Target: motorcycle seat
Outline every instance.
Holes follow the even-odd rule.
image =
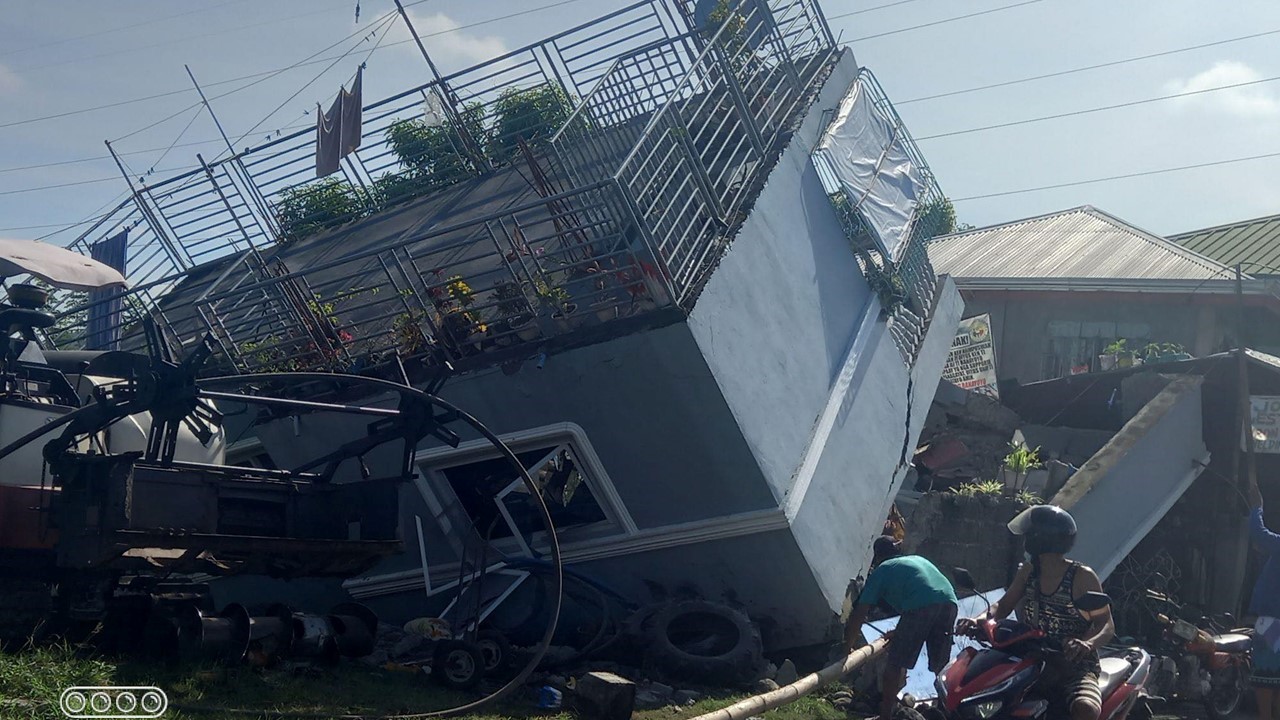
[[[1104,698],[1116,689],[1131,674],[1133,666],[1128,660],[1118,657],[1104,657],[1100,659],[1101,671],[1099,678],[1099,685]]]
[[[1236,633],[1227,633],[1214,637],[1215,649],[1220,652],[1241,652],[1247,650],[1251,647],[1252,640],[1248,635]]]

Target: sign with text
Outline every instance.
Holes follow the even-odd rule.
[[[998,398],[994,348],[989,313],[961,320],[943,371],[943,378],[963,389],[970,390]]]
[[[1251,396],[1251,426],[1253,434],[1255,451],[1261,453],[1280,454],[1280,396]],[[1242,438],[1242,447],[1245,439]]]

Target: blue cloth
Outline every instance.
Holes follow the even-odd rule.
[[[1250,523],[1250,534],[1255,547],[1267,559],[1255,585],[1249,610],[1251,615],[1257,616],[1280,617],[1280,535],[1266,529],[1263,518],[1263,511],[1261,507],[1254,510]]]
[[[921,556],[909,555],[890,559],[882,563],[872,571],[858,600],[858,604],[869,605],[886,604],[899,613],[904,613],[944,602],[957,603],[957,598],[950,582],[931,562]]]

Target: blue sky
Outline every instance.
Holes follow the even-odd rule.
[[[36,237],[55,228],[27,228],[79,221],[126,191],[122,179],[16,194],[25,188],[114,178],[118,173],[109,158],[21,171],[13,168],[105,156],[104,139],[112,139],[135,172],[194,165],[196,151],[216,155],[221,143],[209,116],[191,111],[136,134],[132,133],[197,101],[182,65],[188,63],[214,96],[241,84],[220,81],[287,66],[354,32],[393,8],[391,0],[363,0],[361,25],[354,24],[355,0],[209,0],[201,3],[154,0],[53,0],[41,3],[0,1],[0,127],[0,174],[0,237]],[[1011,4],[1015,0],[824,0],[823,7],[832,20],[832,28],[877,75],[916,138],[1280,76],[1275,35],[991,90],[911,103],[920,97],[1280,29],[1280,2],[1241,0],[1228,4],[1187,0],[1042,0],[999,12],[875,38],[860,38]],[[919,141],[946,194],[961,198],[1280,151],[1280,80],[1251,86],[1004,128]],[[958,202],[960,220],[983,226],[1087,203],[1155,232],[1170,233],[1280,212],[1280,157],[1189,171]],[[578,0],[553,9],[452,32],[456,28],[545,4],[552,0],[429,0],[411,9],[426,41],[445,72],[469,65],[626,4],[620,0]],[[245,132],[324,67],[311,64],[213,102],[233,138]],[[379,98],[428,79],[421,59],[410,43],[374,52],[365,75],[365,98]],[[321,77],[247,139],[249,143],[276,129],[298,126],[355,71],[355,59]],[[181,94],[38,122],[20,121],[171,91]],[[161,153],[194,116],[180,142],[212,141]],[[385,42],[408,38],[397,22]]]

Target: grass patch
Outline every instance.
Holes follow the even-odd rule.
[[[75,685],[154,685],[166,691],[171,704],[165,720],[277,719],[283,712],[335,717],[354,715],[373,718],[383,715],[422,712],[456,706],[475,697],[445,691],[420,673],[390,671],[347,662],[328,669],[315,668],[258,670],[243,666],[229,668],[183,667],[125,661],[118,662],[87,656],[63,645],[15,653],[0,654],[0,719],[63,720],[57,702],[64,688]],[[470,717],[474,720],[571,720],[575,717],[567,711],[554,712],[539,711],[532,698],[518,695]],[[765,720],[843,720],[847,715],[831,706],[821,695],[814,695],[764,715]],[[746,697],[728,693],[705,698],[686,708],[671,707],[635,713],[635,720],[677,720],[716,710]],[[231,710],[251,711],[245,715]]]

